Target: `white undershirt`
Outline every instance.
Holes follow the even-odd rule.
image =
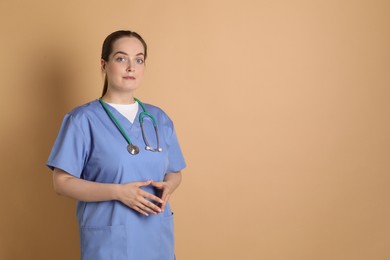
[[[106,103],[113,107],[124,116],[132,123],[133,123],[138,111],[139,106],[137,101],[132,104],[118,104]]]

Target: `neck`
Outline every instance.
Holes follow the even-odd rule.
[[[132,104],[135,102],[134,97],[132,92],[130,93],[113,93],[109,91],[107,91],[107,92],[102,98],[102,100],[108,103],[117,104]]]

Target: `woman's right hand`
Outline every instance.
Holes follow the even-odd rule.
[[[151,180],[142,182],[132,182],[124,184],[98,183],[77,178],[62,170],[55,167],[53,175],[53,183],[55,191],[59,194],[67,196],[85,202],[93,202],[117,200],[120,201],[129,207],[146,216],[150,213],[155,214],[161,213],[161,208],[153,203],[153,201],[162,206],[163,200],[156,196],[141,189],[141,187],[151,185],[152,181]]]
[[[150,179],[149,181],[139,182],[132,182],[124,184],[119,185],[118,200],[127,206],[144,215],[149,217],[149,213],[156,214],[161,213],[161,208],[151,201],[153,201],[159,204],[163,204],[163,200],[156,196],[141,189],[141,187],[151,185],[152,181]]]

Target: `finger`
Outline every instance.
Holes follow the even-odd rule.
[[[146,192],[145,192],[141,194],[145,199],[154,201],[158,203],[163,203],[163,200],[156,196],[150,193]]]
[[[148,181],[138,182],[137,181],[136,186],[139,187],[151,185],[150,184],[154,181],[150,180],[146,180]]]
[[[142,212],[148,213],[157,214],[161,213],[161,208],[151,202],[145,199],[142,200],[144,201],[141,201],[136,205],[138,209],[142,210]]]
[[[167,196],[169,193],[169,189],[167,186],[166,188],[162,190],[161,198],[164,202],[165,201]]]
[[[169,199],[170,195],[169,193],[165,195],[165,199],[162,200],[164,201],[161,205],[161,212],[164,212],[165,208],[166,205]]]
[[[142,204],[141,208],[145,211],[155,214],[161,213],[161,211],[160,207],[146,199],[144,199],[142,203]]]
[[[151,183],[153,187],[155,187],[159,189],[162,189],[163,187],[163,183],[161,182],[153,182]]]
[[[134,210],[140,213],[145,216],[149,216],[150,215],[139,207],[137,206],[135,206],[131,208],[135,209]]]
[[[167,196],[171,194],[170,190],[170,186],[169,185],[165,185],[164,189],[162,190],[161,199],[165,201],[169,200],[168,199]]]

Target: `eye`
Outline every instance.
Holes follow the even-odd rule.
[[[137,58],[139,59],[136,59],[136,62],[139,64],[143,64],[144,62],[145,61],[141,58]]]
[[[126,57],[118,57],[115,59],[117,62],[121,62],[121,63],[126,61]]]

